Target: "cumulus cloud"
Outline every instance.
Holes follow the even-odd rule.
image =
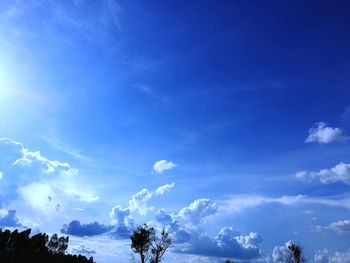
[[[146,215],[148,211],[152,209],[151,207],[148,207],[148,203],[151,198],[152,198],[153,194],[152,192],[145,188],[135,194],[134,194],[129,202],[129,209],[132,211],[137,211],[142,215]]]
[[[153,207],[148,206],[148,204],[152,197],[160,195],[162,195],[168,191],[169,191],[175,186],[175,182],[170,184],[166,184],[157,188],[156,190],[151,192],[151,191],[146,188],[145,188],[138,192],[133,195],[129,202],[129,204],[128,209],[132,212],[137,211],[140,215],[145,215],[149,212],[147,211],[153,210]]]
[[[110,216],[112,220],[113,229],[110,233],[112,237],[117,238],[129,238],[133,228],[134,224],[134,220],[131,215],[131,212],[129,208],[123,208],[119,205],[118,205],[114,207],[110,213]]]
[[[169,170],[173,169],[177,165],[173,163],[173,162],[165,160],[161,160],[156,162],[155,163],[153,166],[153,171],[156,173],[161,174],[166,171]]]
[[[314,262],[317,263],[350,263],[350,248],[348,251],[342,252],[336,251],[336,252],[332,254],[327,250],[329,249],[322,249],[324,250],[319,250],[315,253],[314,258]]]
[[[272,257],[272,262],[275,263],[282,263],[286,262],[286,258],[291,258],[292,253],[294,253],[288,248],[294,244],[298,245],[295,241],[289,240],[282,246],[275,246],[273,250]]]
[[[133,213],[137,212],[144,217],[149,211],[153,211],[154,207],[148,205],[148,204],[152,197],[162,195],[174,187],[176,183],[171,183],[159,187],[152,192],[145,188],[138,192],[134,194],[130,200],[129,199],[128,207],[123,208],[120,204],[113,207],[110,213],[111,222],[113,226],[113,230],[111,233],[112,236],[118,238],[128,238],[132,230],[134,223]]]
[[[179,212],[177,216],[178,219],[192,225],[196,225],[200,223],[207,217],[216,213],[217,211],[217,204],[212,202],[210,199],[198,199],[194,201],[188,206],[183,208],[179,211]]]
[[[172,214],[173,215],[166,213],[164,209],[159,209],[157,212],[156,217],[156,221],[157,221],[167,228],[167,229],[171,235],[172,239],[174,243],[182,243],[187,242],[189,241],[191,237],[191,233],[187,230],[185,230],[185,226],[181,225],[179,221],[175,219],[176,215]]]
[[[255,259],[261,256],[261,250],[259,246],[263,239],[256,233],[252,232],[245,236],[241,235],[240,236],[240,232],[230,227],[226,227],[221,229],[215,237],[211,237],[207,235],[192,234],[190,242],[185,247],[181,248],[178,252],[186,253],[190,253],[200,255],[213,257],[230,258],[245,260]]]
[[[95,222],[87,224],[82,224],[77,220],[72,220],[68,225],[66,224],[62,226],[61,232],[65,234],[73,235],[78,236],[93,236],[103,234],[111,230],[111,226],[106,226],[97,222]]]
[[[199,199],[194,201],[189,205],[181,209],[178,213],[169,214],[163,209],[157,210],[156,220],[166,227],[170,234],[174,243],[179,245],[175,247],[175,251],[181,253],[188,253],[203,256],[222,258],[233,258],[243,260],[248,260],[257,258],[261,256],[261,251],[259,245],[262,241],[262,238],[256,233],[251,232],[247,235],[241,235],[241,232],[231,227],[223,227],[216,236],[208,236],[200,226],[204,223],[206,218],[217,213],[217,205],[208,199]]]
[[[0,209],[0,227],[18,227],[23,225],[19,222],[19,221],[16,215],[16,210],[10,210]]]
[[[345,136],[343,131],[339,128],[335,128],[327,126],[327,124],[323,122],[318,122],[320,123],[316,123],[315,127],[310,128],[309,131],[309,135],[304,142],[309,143],[313,142],[324,143],[329,143],[335,141],[349,140],[349,137]]]
[[[117,225],[130,225],[130,216],[131,212],[129,208],[123,208],[119,205],[113,207],[111,213],[110,211],[110,216],[112,220],[112,224]]]
[[[342,162],[328,169],[323,169],[319,171],[315,172],[313,172],[301,171],[296,173],[296,178],[306,181],[319,180],[321,183],[326,184],[337,182],[342,182],[346,184],[350,185],[350,164],[344,163]]]
[[[3,174],[0,187],[0,204],[4,205],[11,202],[22,207],[28,206],[32,209],[38,210],[46,216],[64,210],[65,206],[69,206],[76,202],[95,202],[99,197],[89,192],[94,192],[87,186],[82,184],[79,178],[79,170],[70,166],[67,162],[62,162],[55,160],[51,160],[43,155],[40,151],[32,151],[28,149],[21,143],[8,138],[0,138],[0,165],[0,169]]]

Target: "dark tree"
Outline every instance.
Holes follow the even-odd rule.
[[[171,238],[169,237],[169,233],[163,228],[161,233],[159,237],[155,236],[154,235],[153,240],[151,244],[152,249],[151,250],[152,257],[150,262],[153,263],[160,263],[166,251],[169,247],[171,244]]]
[[[139,254],[141,263],[145,263],[149,259],[149,263],[160,263],[166,251],[171,244],[171,240],[168,232],[163,229],[159,236],[155,236],[155,228],[151,227],[146,224],[142,226],[138,226],[133,232],[131,236],[131,248],[134,253]]]
[[[48,250],[54,253],[65,253],[68,247],[69,237],[58,237],[58,235],[56,234],[54,234],[47,243]]]
[[[37,234],[31,237],[30,238],[31,229],[21,232],[17,230],[12,231],[8,230],[2,231],[0,228],[0,262],[23,263],[63,263],[94,263],[93,258],[87,259],[86,257],[79,255],[74,255],[66,254],[65,252],[68,246],[68,237],[59,237],[55,234],[49,239],[48,235],[44,233]]]
[[[142,226],[138,226],[133,232],[133,233],[130,238],[132,243],[131,244],[131,248],[133,252],[139,254],[140,256],[141,263],[145,263],[149,256],[149,251],[151,244],[155,231],[153,227],[149,227],[149,226],[145,224]]]
[[[287,246],[288,250],[287,253],[285,256],[285,262],[288,263],[297,263],[306,262],[306,261],[303,255],[303,249],[300,245],[293,241]]]

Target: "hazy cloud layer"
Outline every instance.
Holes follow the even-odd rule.
[[[324,250],[319,250],[315,253],[314,258],[314,262],[317,263],[350,263],[350,248],[348,251],[342,252],[337,251],[333,253],[331,253],[326,249],[322,249]]]

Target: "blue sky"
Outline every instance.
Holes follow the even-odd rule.
[[[15,0],[0,2],[0,227],[30,227],[34,230],[71,235],[71,252],[90,254],[100,263],[131,259],[128,236],[134,226],[147,222],[157,227],[166,226],[173,238],[174,244],[167,256],[167,262],[221,262],[228,257],[242,262],[278,262],[286,242],[293,239],[303,245],[308,260],[317,263],[350,261],[350,110],[349,67],[350,63],[349,4],[344,1],[176,1],[154,1]]]

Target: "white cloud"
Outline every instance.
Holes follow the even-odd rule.
[[[168,229],[174,243],[174,251],[180,253],[187,253],[211,257],[210,262],[214,262],[215,257],[220,263],[223,258],[232,258],[244,260],[254,259],[261,256],[261,251],[259,245],[263,239],[256,233],[252,232],[247,235],[241,235],[241,232],[231,227],[223,227],[216,236],[211,236],[205,233],[201,226],[204,222],[206,218],[217,213],[217,205],[209,200],[204,198],[193,201],[189,206],[180,209],[177,213],[171,214],[167,214],[164,209],[158,210],[156,220]]]
[[[241,235],[239,231],[235,230],[231,227],[223,227],[215,237],[211,237],[204,234],[192,233],[190,242],[183,247],[175,251],[184,253],[188,253],[205,256],[224,258],[231,258],[245,260],[255,259],[261,257],[261,250],[259,246],[263,239],[256,233],[252,232],[245,236]]]
[[[131,211],[137,211],[142,215],[146,215],[149,210],[153,208],[149,207],[148,208],[148,203],[150,199],[151,199],[153,194],[149,190],[145,188],[133,195],[130,201],[129,202],[129,207]]]
[[[339,221],[329,224],[327,228],[334,231],[341,233],[350,233],[350,220],[342,220],[344,221]]]
[[[55,160],[51,160],[42,155],[39,151],[30,151],[29,149],[25,148],[23,144],[8,138],[0,138],[0,153],[5,156],[0,162],[0,168],[4,171],[9,170],[16,174],[17,178],[15,178],[16,184],[20,178],[19,175],[24,174],[32,179],[35,177],[37,180],[45,178],[45,175],[64,176],[73,176],[79,173],[78,169],[72,168],[70,166],[67,162],[62,162]],[[13,176],[9,176],[8,175],[9,179],[14,179]]]
[[[291,249],[289,248],[293,245],[298,245],[297,243],[291,240],[289,240],[289,241],[284,244],[286,245],[280,246],[275,246],[273,250],[272,257],[272,262],[275,263],[283,263],[287,262],[286,259],[287,257],[288,259],[292,258],[293,253]]]
[[[115,225],[127,226],[131,225],[132,220],[131,217],[131,212],[129,208],[123,208],[119,205],[113,207],[111,213],[110,211],[110,216],[112,220],[112,224]]]
[[[187,223],[191,225],[196,225],[203,221],[205,218],[216,213],[217,211],[217,204],[212,202],[210,199],[198,199],[194,201],[190,204],[190,205],[180,210],[176,218]]]
[[[92,188],[82,183],[79,177],[79,170],[71,167],[68,163],[50,159],[46,157],[38,151],[32,151],[28,149],[21,143],[8,138],[0,138],[0,155],[5,157],[0,159],[0,169],[5,175],[1,181],[3,182],[1,191],[5,193],[5,197],[1,196],[0,204],[6,203],[21,209],[21,215],[26,213],[40,217],[41,222],[46,217],[57,216],[57,213],[69,208],[73,209],[74,206],[79,206],[79,202],[95,202],[98,198]]]
[[[0,171],[0,181],[3,177],[3,172]]]
[[[333,222],[331,223],[326,226],[317,226],[314,228],[318,231],[328,230],[338,232],[336,233],[346,234],[350,234],[350,220],[339,220],[341,221]]]
[[[131,212],[137,211],[140,215],[145,215],[149,212],[147,211],[153,210],[153,207],[149,207],[148,204],[152,197],[160,195],[162,195],[166,192],[173,188],[175,186],[175,182],[170,184],[166,184],[157,188],[156,190],[152,192],[145,188],[133,195],[130,201],[129,202],[129,208]]]
[[[320,180],[321,183],[326,184],[337,182],[342,182],[350,185],[350,164],[344,163],[342,162],[328,169],[323,169],[317,172],[313,172],[301,171],[296,173],[295,177],[302,180],[307,181],[311,181],[316,179]]]
[[[313,142],[324,143],[329,143],[335,141],[340,141],[350,139],[346,136],[345,136],[343,131],[339,128],[328,127],[325,122],[323,122],[316,123],[316,126],[309,129],[309,135],[304,142],[309,143]]]
[[[166,184],[162,186],[158,187],[154,193],[156,194],[154,195],[162,195],[166,192],[171,190],[175,185],[174,181],[173,183],[170,184]]]
[[[332,254],[327,250],[329,249],[322,249],[324,250],[319,250],[315,253],[314,258],[314,262],[317,263],[350,263],[350,248],[348,251],[342,252],[336,251],[336,252]]]
[[[46,215],[55,214],[60,211],[58,211],[57,207],[61,207],[63,200],[57,195],[55,191],[50,184],[44,183],[34,183],[20,188],[19,187],[18,191],[21,197],[21,201],[26,204],[30,207],[39,211]]]
[[[173,163],[173,162],[165,160],[159,160],[161,161],[157,161],[153,166],[153,171],[156,173],[161,174],[166,171],[169,170],[173,169],[177,165]]]

